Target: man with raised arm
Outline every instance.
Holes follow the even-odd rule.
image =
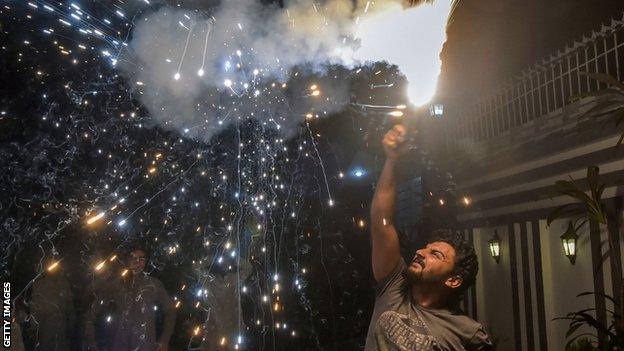
[[[453,230],[437,230],[432,233],[435,239],[417,251],[408,265],[400,255],[399,239],[393,221],[395,206],[397,165],[407,148],[406,138],[407,130],[403,125],[397,125],[384,136],[383,143],[386,159],[372,202],[371,212],[372,265],[374,278],[377,284],[375,305],[366,340],[365,351],[406,350],[487,350],[493,347],[488,335],[480,324],[463,314],[458,305],[464,291],[473,284],[478,270],[478,263],[473,247]]]

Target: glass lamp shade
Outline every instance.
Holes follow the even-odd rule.
[[[568,228],[564,234],[560,237],[565,255],[570,261],[573,265],[575,263],[577,244],[577,240],[578,236],[574,229],[573,223],[572,225],[571,221],[568,225]]]
[[[495,259],[497,263],[499,262],[500,254],[500,240],[498,236],[497,231],[495,231],[495,233],[493,237],[488,241],[488,244],[491,256]]]
[[[561,239],[564,251],[564,253],[568,258],[573,265],[575,263],[576,251],[576,238],[574,237],[562,237]]]

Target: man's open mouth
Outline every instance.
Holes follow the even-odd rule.
[[[416,259],[412,261],[411,265],[417,264],[422,268],[426,267],[425,266],[425,265],[424,261]]]

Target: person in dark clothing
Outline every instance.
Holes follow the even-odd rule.
[[[94,302],[87,318],[86,332],[89,349],[94,350],[99,350],[96,340],[95,324],[96,320],[110,304],[115,307],[113,312],[104,316],[105,325],[110,326],[114,329],[108,334],[112,336],[109,345],[102,347],[108,350],[121,351],[166,351],[174,328],[176,315],[173,302],[158,279],[148,276],[144,271],[147,259],[146,252],[143,248],[132,249],[129,258],[128,273],[102,292],[103,297],[97,298]],[[157,337],[156,332],[156,317],[158,309],[162,311],[164,319],[161,336]]]
[[[35,350],[46,351],[65,351],[71,349],[71,335],[75,326],[75,311],[74,307],[73,296],[70,285],[64,274],[59,271],[47,271],[33,283],[30,305],[30,323],[33,335],[33,343]]]
[[[372,264],[374,278],[377,283],[375,305],[366,340],[365,351],[408,350],[489,350],[492,346],[489,336],[480,324],[463,314],[458,305],[462,293],[474,283],[478,268],[477,258],[472,245],[466,242],[459,234],[447,229],[432,233],[441,236],[416,252],[408,266],[400,255],[399,239],[393,221],[396,192],[395,168],[407,148],[406,138],[407,130],[403,125],[397,125],[384,136],[383,147],[387,158],[375,191],[371,207]]]

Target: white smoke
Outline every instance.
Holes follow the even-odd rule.
[[[409,94],[428,99],[433,94],[439,70],[439,55],[444,39],[445,27],[451,0],[439,0],[434,4],[406,10],[398,3],[371,2],[355,5],[348,1],[331,0],[322,4],[308,0],[290,1],[282,8],[252,0],[227,0],[210,13],[165,7],[136,21],[127,53],[119,60],[122,70],[136,90],[141,101],[148,109],[154,121],[165,127],[207,140],[234,120],[252,117],[283,129],[287,135],[295,133],[297,127],[311,108],[328,113],[340,109],[347,101],[348,87],[340,82],[321,86],[322,96],[315,100],[305,89],[295,94],[282,85],[298,70],[304,69],[319,73],[329,64],[353,65],[360,62],[385,60],[403,67],[412,88],[421,85],[426,87]]]

